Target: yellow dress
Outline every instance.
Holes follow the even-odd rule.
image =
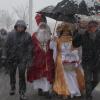
[[[61,36],[61,37],[57,39],[56,44],[57,42],[57,51],[56,64],[55,75],[55,79],[53,87],[53,90],[59,95],[67,96],[71,95],[70,88],[69,90],[69,85],[67,83],[69,82],[66,82],[65,74],[63,73],[65,73],[64,68],[64,66],[62,62],[62,44],[65,43],[71,43],[72,45],[72,38],[73,37],[69,36],[63,35],[65,36]],[[84,82],[85,84],[84,80],[84,76],[79,68],[75,68],[74,70],[76,74],[76,78],[78,83],[78,87],[80,91],[80,92],[84,90],[85,85]]]

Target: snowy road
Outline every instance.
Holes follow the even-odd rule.
[[[4,74],[5,73],[0,72],[0,100],[19,100],[18,89],[18,78],[17,81],[17,86],[16,95],[12,96],[9,96],[9,89],[10,91],[9,82],[9,76]],[[27,92],[28,100],[47,100],[43,97],[39,97],[36,93],[35,94],[32,88],[31,84],[28,83],[27,86]],[[57,98],[58,97],[53,97],[52,100],[62,100]],[[15,76],[18,77],[18,75]],[[81,100],[82,100],[84,99],[79,99]],[[78,99],[74,99],[77,100],[78,100]]]

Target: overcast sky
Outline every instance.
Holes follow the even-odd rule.
[[[28,5],[28,1],[30,0],[0,0],[0,9],[4,9],[9,11],[12,12],[13,12],[13,7],[16,7],[22,5]],[[60,1],[62,0],[33,0],[34,11],[40,10],[42,8],[48,5],[55,5]]]
[[[28,5],[28,1],[30,0],[0,0],[0,9],[5,9],[11,12],[13,12],[13,7],[16,7],[22,5]],[[55,5],[62,0],[33,0],[34,9],[35,11],[39,10],[44,7],[48,5]],[[92,0],[86,0],[87,2]],[[80,0],[75,0],[78,1],[82,1]]]

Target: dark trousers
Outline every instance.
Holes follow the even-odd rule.
[[[16,65],[12,64],[14,65],[10,66],[10,82],[11,88],[12,90],[16,89],[16,85],[15,87],[16,83],[16,71],[18,67],[19,77],[19,92],[20,94],[24,94],[26,91],[26,82],[25,78],[26,80],[25,75],[26,69],[25,65],[21,64],[18,65],[14,64]]]
[[[84,68],[85,79],[86,93],[87,96],[91,96],[91,94],[93,90],[96,86],[97,85],[99,80],[98,79],[98,71],[96,70],[93,71],[91,67],[92,66],[89,66],[85,65]]]

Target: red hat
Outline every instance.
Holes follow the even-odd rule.
[[[39,24],[42,20],[42,15],[41,14],[37,14],[35,18],[37,25],[39,25]]]

